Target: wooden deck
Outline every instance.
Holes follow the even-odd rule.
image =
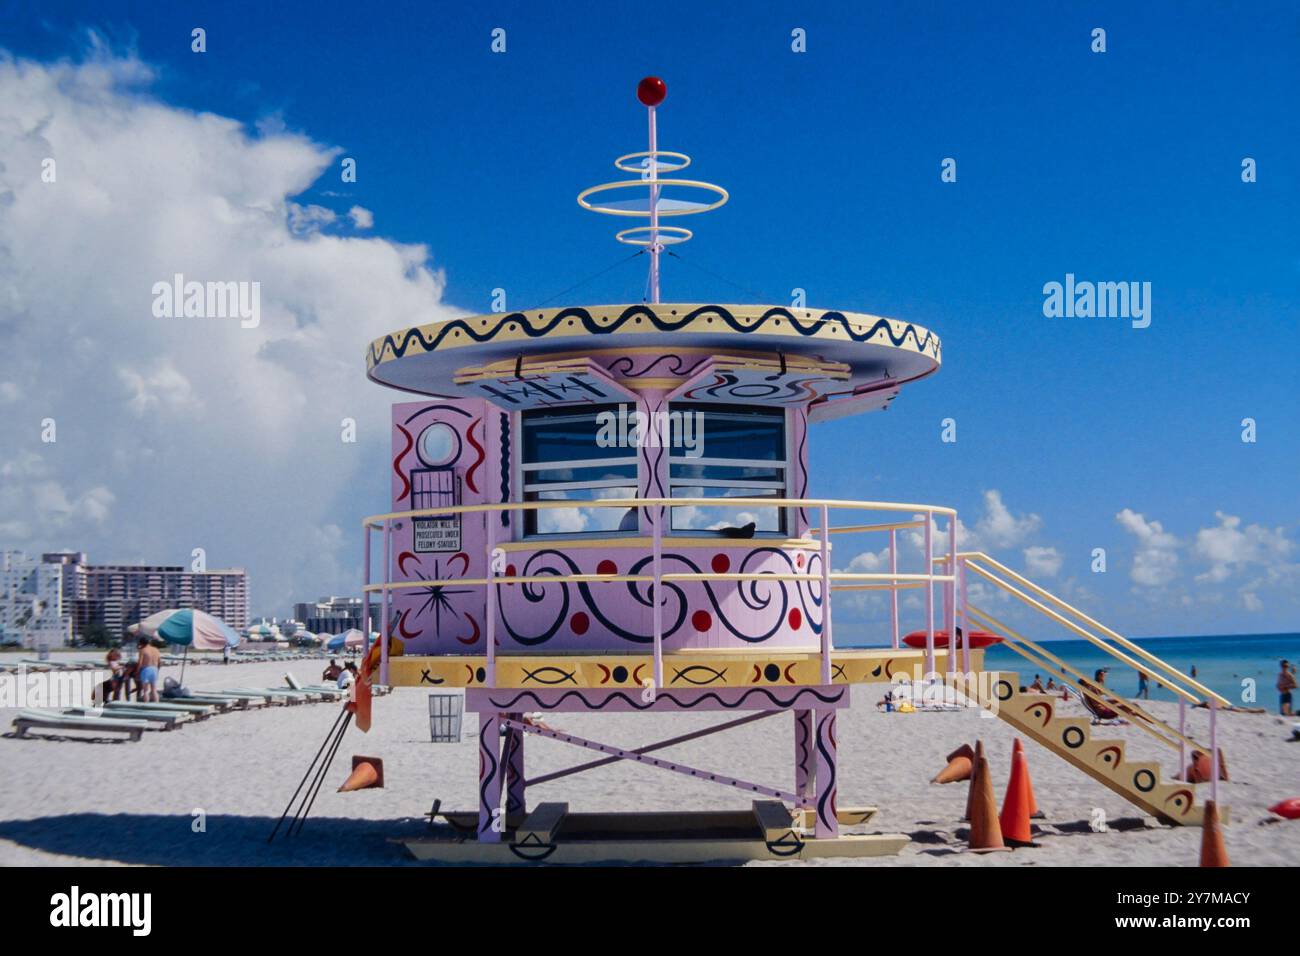
[[[716,649],[669,653],[662,656],[665,688],[789,687],[821,684],[821,656],[813,650],[728,650]],[[507,688],[644,688],[654,672],[650,654],[567,654],[497,655],[495,687]],[[458,688],[486,686],[486,656],[397,656],[389,659],[389,686],[402,686]],[[925,667],[925,651],[909,649],[873,648],[832,651],[832,682],[838,684],[889,683],[899,676],[919,679]],[[942,673],[947,667],[947,651],[935,650],[935,668]],[[982,670],[983,651],[971,650],[971,670]]]

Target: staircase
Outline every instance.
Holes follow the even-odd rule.
[[[1178,729],[1159,719],[1134,702],[1110,693],[1041,645],[1031,641],[985,611],[962,600],[967,629],[975,623],[1007,638],[1004,646],[1031,662],[1035,673],[1052,675],[1058,683],[1070,687],[1088,710],[1115,711],[1126,724],[1144,732],[1172,750],[1178,763],[1171,780],[1165,781],[1160,764],[1147,760],[1128,760],[1124,739],[1094,739],[1094,722],[1087,716],[1062,715],[1062,694],[1022,693],[1019,674],[996,671],[984,685],[960,688],[971,699],[1147,813],[1171,824],[1196,826],[1202,823],[1204,806],[1196,800],[1195,785],[1176,779],[1194,754],[1209,756],[1215,777],[1218,771],[1216,720],[1218,708],[1231,702],[980,551],[957,555],[963,594],[969,571],[1101,649],[1121,665],[1139,670],[1173,692],[1185,706],[1206,707],[1209,717],[1210,747],[1202,746],[1186,733],[1181,716]]]
[[[986,709],[1144,811],[1169,823],[1185,825],[1200,825],[1204,807],[1197,802],[1194,786],[1180,781],[1164,782],[1161,766],[1155,761],[1127,760],[1125,741],[1117,739],[1094,739],[1091,719],[1078,716],[1060,716],[1058,708],[1064,703],[1059,694],[1020,693],[1019,674],[1002,671],[991,676],[988,699],[977,700]]]

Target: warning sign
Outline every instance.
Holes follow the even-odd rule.
[[[458,515],[444,517],[422,518],[414,518],[414,552],[419,553],[455,552],[461,551],[461,525]]]

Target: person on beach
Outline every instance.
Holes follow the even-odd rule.
[[[160,651],[150,643],[146,637],[141,637],[138,642],[138,656],[139,672],[138,681],[140,688],[138,699],[147,702],[159,702],[157,685],[161,656]]]
[[[331,658],[327,667],[322,674],[323,681],[337,681],[343,670],[334,658]]]
[[[1046,690],[1041,681],[1041,677],[1037,674],[1035,674],[1034,680],[1029,689],[1031,692],[1038,693],[1046,693]]]
[[[1050,693],[1058,689],[1053,677],[1049,676],[1048,682],[1046,686],[1046,692]]]
[[[222,650],[223,664],[228,665],[230,661],[230,649],[227,643]]]
[[[1138,682],[1137,697],[1140,699],[1150,699],[1150,691],[1148,675],[1144,671],[1139,671],[1138,676]]]
[[[358,674],[356,666],[353,662],[349,661],[342,669],[337,678],[337,685],[341,691],[347,689],[356,681]]]
[[[1297,682],[1294,665],[1290,665],[1285,659],[1280,662],[1280,672],[1277,680],[1276,687],[1279,693],[1279,713],[1284,716],[1293,716],[1293,692],[1297,686]]]

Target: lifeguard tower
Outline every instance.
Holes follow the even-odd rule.
[[[407,843],[418,858],[443,861],[752,859],[896,853],[906,836],[857,832],[871,811],[850,806],[838,795],[836,717],[858,685],[906,681],[987,708],[1147,811],[1175,823],[1200,822],[1192,784],[1163,781],[1157,764],[1125,760],[1124,742],[1093,740],[1089,720],[1057,714],[1058,699],[1023,692],[1016,674],[985,672],[982,650],[948,638],[980,626],[998,632],[1012,649],[1095,703],[1105,695],[1055,655],[969,603],[965,584],[974,574],[1132,666],[1154,675],[1189,703],[1214,707],[1228,702],[985,554],[957,552],[955,510],[937,505],[818,499],[808,469],[810,428],[820,422],[885,409],[907,386],[938,371],[943,355],[938,335],[913,323],[850,311],[660,301],[660,255],[692,234],[675,223],[728,202],[724,188],[684,176],[689,157],[657,148],[656,111],[666,96],[663,82],[649,77],[637,89],[649,120],[649,148],[614,161],[624,178],[587,189],[577,199],[588,210],[641,221],[616,235],[648,256],[646,302],[535,309],[415,325],[373,341],[366,360],[371,380],[421,397],[392,407],[392,512],[366,518],[366,608],[381,632],[378,682],[397,687],[464,688],[465,707],[479,717],[479,807],[444,816],[447,833]],[[530,789],[613,760],[629,760],[740,790],[751,802],[738,810],[701,814],[583,814],[558,801],[538,803]],[[795,731],[790,780],[753,782],[678,764],[659,752],[674,743],[770,717],[792,720]],[[715,711],[725,718],[716,727],[631,750],[553,730],[527,714]],[[831,594],[859,590],[887,591],[892,621],[887,634],[852,634],[853,650],[835,645]],[[525,773],[525,739],[532,734],[571,744],[600,758],[533,781]],[[831,535],[875,536],[888,544],[888,569],[870,573],[833,569]],[[1181,754],[1206,749],[1134,705],[1133,721]],[[900,639],[900,591],[923,595],[920,647]],[[900,568],[900,533],[921,536],[927,561]]]

